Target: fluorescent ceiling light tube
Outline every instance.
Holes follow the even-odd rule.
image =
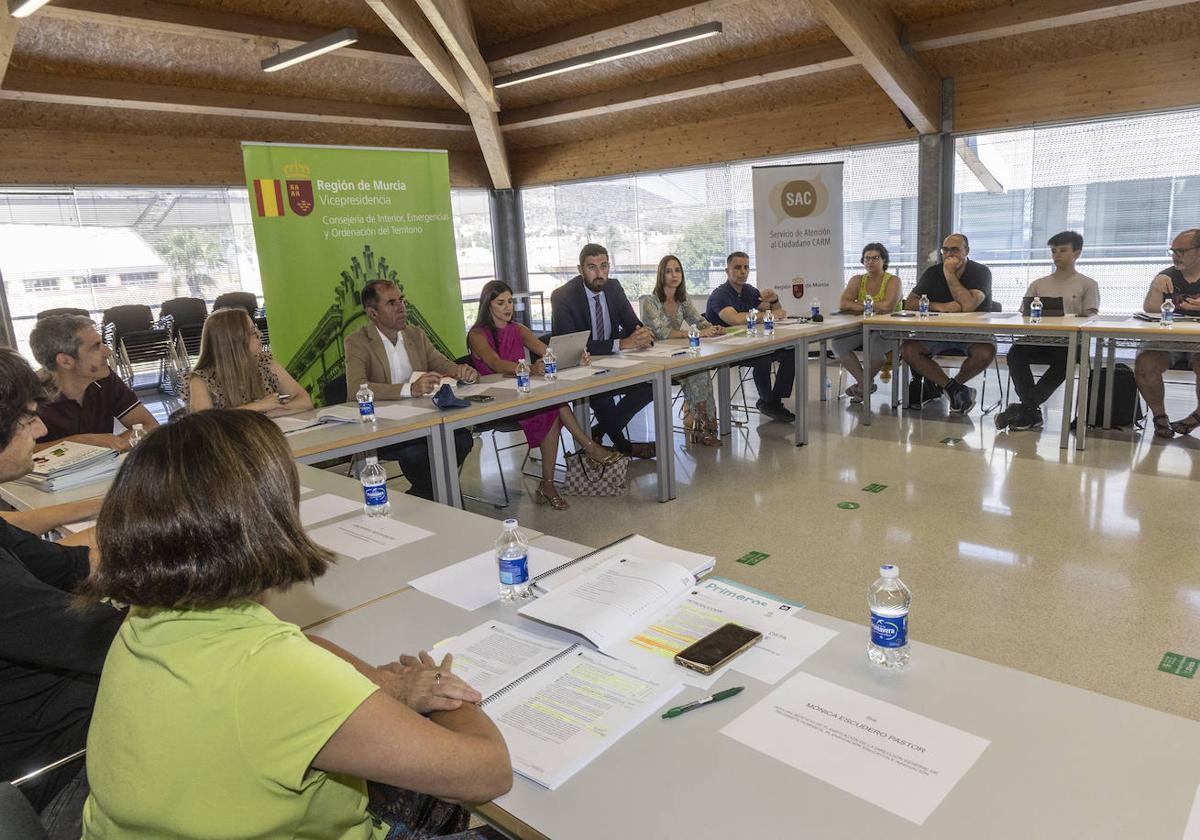
[[[50,0],[9,0],[8,4],[11,16],[17,18],[23,18],[28,16],[46,4]]]
[[[282,52],[261,61],[262,69],[266,72],[274,72],[352,44],[358,40],[358,34],[354,28],[345,28],[325,36]]]
[[[497,89],[621,59],[713,36],[722,33],[722,22],[714,21],[705,24],[594,52],[532,68],[495,79],[493,86]]]

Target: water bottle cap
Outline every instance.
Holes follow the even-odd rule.
[[[503,521],[504,529],[509,530],[516,529],[518,525],[518,520],[514,518],[510,518]]]
[[[144,430],[144,428],[143,424],[139,423],[133,425],[133,430],[137,430],[140,431]]]
[[[360,385],[360,390],[369,388],[368,387],[368,383],[364,382]]]
[[[899,571],[897,566],[889,564],[880,566],[880,576],[884,578],[899,578]]]
[[[365,457],[365,464],[369,466],[378,464],[378,455],[369,455]]]

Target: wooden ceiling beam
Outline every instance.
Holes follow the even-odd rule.
[[[367,4],[381,19],[434,79],[460,107],[465,107],[464,95],[455,68],[454,61],[446,50],[421,10],[413,0],[367,0]]]
[[[486,100],[481,97],[466,77],[466,72],[461,68],[456,68],[464,92],[466,112],[469,116],[494,188],[499,189],[509,189],[513,186],[505,140],[498,121],[497,113]]]
[[[836,35],[862,63],[864,67],[922,135],[941,131],[941,81],[937,74],[904,50],[900,43],[901,23],[888,7],[876,0],[808,0],[809,5],[826,22]]]
[[[4,80],[12,54],[17,34],[22,20],[3,13],[4,9],[0,9],[0,84]]]
[[[316,123],[375,125],[394,128],[469,132],[471,127],[466,116],[458,110],[424,109],[297,97],[81,78],[10,70],[0,91],[0,99],[89,106],[115,109],[213,115]]]
[[[540,126],[718,93],[856,65],[860,62],[841,42],[830,42],[759,58],[749,59],[594,94],[517,109],[506,110],[500,115],[503,129],[512,130]]]
[[[911,24],[906,29],[905,36],[909,45],[920,52],[1074,25],[1083,24],[1188,4],[1195,0],[1017,0],[1007,5],[981,11],[966,12]]]
[[[702,15],[715,11],[717,7],[728,4],[728,0],[708,0],[704,3],[693,0],[640,0],[607,12],[597,14],[501,43],[485,47],[482,52],[489,63],[503,63],[507,66],[518,61],[524,64],[536,64],[551,50],[569,49],[586,53],[601,38],[618,34],[627,35],[629,40],[647,37],[646,29],[656,23],[661,24],[681,12]]]
[[[500,110],[492,82],[492,75],[478,47],[473,21],[465,0],[414,0],[463,72],[462,76],[494,113]]]
[[[106,24],[145,31],[257,42],[264,45],[277,41],[282,50],[328,35],[333,30],[299,22],[261,17],[207,8],[181,5],[160,0],[57,0],[39,10],[38,16]],[[338,50],[339,56],[399,63],[414,63],[414,59],[403,46],[391,37],[359,32],[358,43]]]

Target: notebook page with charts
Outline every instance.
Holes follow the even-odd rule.
[[[453,672],[485,695],[481,707],[503,733],[515,772],[553,791],[642,721],[666,704],[680,690],[680,683],[647,677],[635,666],[614,660],[574,644],[564,643],[491,620],[435,649],[438,656],[453,653]]]
[[[606,559],[602,563],[518,610],[522,616],[576,633],[604,651],[630,638],[644,627],[664,608],[695,585],[694,575],[687,568],[669,561],[646,559],[623,553]]]

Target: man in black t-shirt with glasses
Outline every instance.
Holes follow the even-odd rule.
[[[1176,434],[1189,435],[1200,425],[1200,353],[1172,353],[1161,350],[1142,350],[1136,355],[1135,374],[1138,389],[1151,411],[1155,438],[1169,439]],[[1154,277],[1144,301],[1144,312],[1159,317],[1165,299],[1169,297],[1174,304],[1176,315],[1200,316],[1200,227],[1183,231],[1175,237],[1169,250],[1173,265],[1161,271]],[[1163,374],[1175,364],[1190,366],[1197,375],[1197,409],[1183,420],[1170,422],[1165,411],[1165,395]]]
[[[946,237],[940,250],[943,261],[925,270],[904,302],[905,310],[916,311],[922,294],[928,296],[930,312],[961,313],[992,311],[991,272],[987,267],[968,258],[970,251],[968,238],[959,232]],[[964,384],[986,369],[996,355],[995,341],[974,342],[932,341],[909,340],[902,343],[901,356],[914,373],[946,392],[950,398],[950,411],[965,414],[975,405],[976,390]],[[961,351],[966,357],[959,371],[951,379],[932,356],[951,350]],[[915,380],[917,390],[924,386]]]

